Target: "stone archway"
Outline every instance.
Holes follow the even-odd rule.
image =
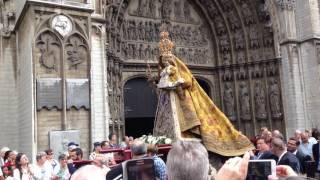
[[[122,74],[141,73],[145,72],[148,65],[152,71],[156,71],[156,58],[159,54],[157,47],[161,23],[166,22],[172,40],[176,43],[175,54],[185,62],[191,70],[200,74],[208,74],[210,81],[214,85],[213,89],[218,90],[212,97],[218,99],[214,101],[220,103],[216,104],[225,112],[235,126],[244,133],[250,136],[256,134],[261,126],[266,126],[272,129],[279,129],[284,132],[284,119],[282,103],[279,68],[281,64],[281,59],[276,58],[277,48],[274,42],[273,28],[269,25],[270,21],[270,16],[264,7],[264,1],[246,0],[176,0],[152,1],[140,0],[138,1],[121,1],[122,4],[109,6],[107,17],[110,23],[108,28],[109,50],[109,67],[116,65],[120,67],[114,75],[112,68],[107,72],[115,79],[123,79]],[[114,79],[108,82],[113,85]],[[280,107],[276,110],[271,108]]]

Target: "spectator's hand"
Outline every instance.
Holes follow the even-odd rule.
[[[243,157],[243,158],[238,157],[232,158],[226,161],[224,165],[222,167],[218,172],[215,179],[218,180],[224,180],[228,179],[237,180],[242,180],[246,179],[250,155],[248,151]]]
[[[280,165],[276,166],[276,177],[271,175],[268,176],[268,180],[277,180],[279,176],[280,177],[284,177],[297,176],[297,175],[291,167],[287,165]]]

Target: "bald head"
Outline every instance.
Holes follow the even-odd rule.
[[[71,180],[79,180],[77,179],[86,180],[105,180],[106,178],[106,174],[107,172],[100,168],[94,165],[87,165],[82,167],[76,171],[75,172],[71,177]]]
[[[139,156],[144,155],[147,153],[147,145],[141,140],[137,139],[135,140],[134,140],[131,146],[132,155],[135,157],[135,156]]]

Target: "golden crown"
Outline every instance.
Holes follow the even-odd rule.
[[[174,44],[169,38],[169,33],[166,31],[162,31],[160,34],[160,38],[159,47],[160,55],[163,56],[169,56],[173,55],[172,52],[173,47],[174,49]]]

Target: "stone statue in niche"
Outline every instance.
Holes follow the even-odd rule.
[[[135,13],[133,13],[139,16],[143,16],[144,15],[144,11],[143,6],[144,8],[143,4],[145,4],[144,0],[139,0],[138,3],[138,7]]]
[[[243,79],[247,79],[247,73],[245,68],[243,67],[245,66],[240,66],[239,71],[237,73],[237,77],[239,80]]]
[[[200,38],[201,36],[200,41],[200,45],[207,45],[208,43],[208,41],[206,35],[210,33],[209,32],[207,28],[203,25],[202,26],[201,25],[199,29],[200,33]]]
[[[145,30],[144,25],[142,21],[140,21],[138,27],[138,40],[142,40],[143,42],[145,33],[144,30]]]
[[[145,12],[145,16],[148,17],[154,18],[155,17],[156,5],[155,6],[156,1],[154,0],[147,0],[146,4],[145,5],[146,10]]]
[[[182,19],[181,3],[183,1],[175,1],[174,4],[174,10],[175,20],[178,21],[182,21],[183,17]]]
[[[78,66],[87,60],[87,47],[85,41],[80,38],[76,36],[71,36],[68,40],[66,45],[67,59],[69,62],[69,69],[77,69]]]
[[[235,108],[234,95],[232,86],[230,82],[227,82],[225,85],[223,96],[223,99],[225,112],[228,118],[233,121],[236,120]]]
[[[150,28],[149,33],[149,41],[152,42],[156,39],[153,38],[155,37],[154,34],[154,28],[152,27],[154,27],[152,22],[150,20],[149,25],[149,30]]]
[[[145,40],[149,42],[151,41],[150,32],[151,30],[148,22],[146,20],[145,24],[144,28],[145,26],[145,32],[144,30],[145,34]]]
[[[211,19],[214,19],[217,15],[218,17],[218,12],[219,12],[216,8],[212,1],[204,0],[204,2],[202,2],[202,4],[205,3],[204,6],[207,7],[208,14]]]
[[[161,12],[161,16],[163,20],[168,21],[170,20],[171,13],[172,9],[170,8],[172,8],[171,3],[173,1],[169,0],[160,0],[162,1]]]
[[[228,14],[228,19],[230,23],[231,30],[235,31],[240,28],[240,20],[237,16],[235,11],[230,11]]]
[[[250,96],[248,88],[246,83],[244,82],[240,82],[240,89],[239,87],[240,94],[239,92],[240,98],[240,113],[241,119],[246,120],[251,120],[250,107]]]
[[[155,34],[155,40],[158,41],[159,41],[160,29],[160,23],[156,23],[154,24]]]
[[[237,54],[237,62],[240,63],[244,63],[245,61],[245,55],[244,51],[238,51]]]
[[[122,42],[121,45],[122,43],[121,54],[124,58],[128,58],[128,46],[126,42]]]
[[[159,55],[159,48],[157,47],[156,46],[153,50],[153,56],[158,57]]]
[[[143,44],[140,44],[138,52],[138,59],[140,60],[144,59],[144,54],[143,50],[144,50]]]
[[[121,44],[121,37],[120,33],[117,33],[116,36],[116,51],[119,52],[120,52]]]
[[[269,94],[270,104],[271,114],[273,118],[280,118],[282,116],[281,107],[280,92],[277,80],[275,79],[271,79],[269,83]]]
[[[222,18],[219,16],[218,15],[215,19],[216,29],[217,27],[217,33],[219,36],[225,34],[226,32],[226,27],[224,26]]]
[[[228,0],[221,0],[222,7],[224,11],[230,11],[233,7],[232,1]]]
[[[132,59],[133,57],[133,44],[128,44],[128,59]]]
[[[225,69],[225,71],[222,78],[224,81],[229,81],[233,79],[233,73],[229,70],[231,69]]]
[[[189,27],[191,26],[187,27],[185,34],[186,34],[186,40],[189,46],[190,44],[191,46],[191,39],[192,41],[191,37],[192,35],[191,31],[191,27]]]
[[[255,112],[257,119],[266,119],[267,117],[266,105],[265,92],[260,81],[258,81],[255,83],[254,92],[254,96],[255,108]]]
[[[123,21],[122,26],[122,35],[123,39],[126,39],[124,40],[128,39],[128,37],[127,32],[128,34],[127,27],[127,21]]]
[[[40,57],[39,61],[41,65],[45,68],[50,71],[54,71],[58,72],[58,64],[60,61],[60,56],[57,51],[59,48],[60,50],[60,44],[58,40],[54,36],[49,33],[42,33],[38,38],[36,42],[36,45],[39,49],[41,54]]]
[[[151,58],[151,52],[152,54],[151,49],[150,45],[149,44],[145,50],[145,55],[146,59],[151,60],[152,56]]]
[[[252,12],[248,4],[246,3],[244,3],[240,6],[242,7],[242,11],[244,16],[244,18],[243,18],[246,25],[249,25],[254,23],[254,17]]]
[[[222,53],[222,60],[224,65],[228,65],[231,64],[231,56],[229,52],[225,51]]]
[[[268,47],[272,47],[273,45],[273,36],[272,29],[268,27],[265,27],[264,30],[263,36],[263,40],[264,46]]]
[[[137,57],[137,49],[136,44],[132,44],[132,52],[133,50],[132,55],[132,59],[136,59]]]
[[[230,51],[230,44],[228,39],[226,35],[222,35],[224,36],[221,36],[220,41],[219,39],[221,50],[221,52],[225,52],[226,50],[226,52]]]
[[[236,50],[240,50],[244,49],[245,45],[243,37],[244,37],[243,33],[241,31],[237,31],[235,34],[235,48]]]
[[[186,1],[184,1],[183,9],[184,13],[184,22],[187,23],[192,23],[194,21],[192,17],[191,18],[191,13],[190,4]]]
[[[250,41],[250,47],[253,49],[261,47],[259,45],[259,39],[257,29],[257,27],[253,26],[251,26],[250,29],[249,37]]]

